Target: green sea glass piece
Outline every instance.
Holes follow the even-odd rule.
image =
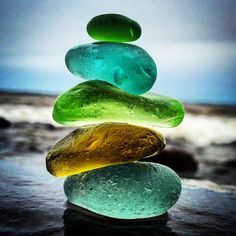
[[[139,47],[134,45],[121,43],[114,43],[98,42],[90,44],[82,45],[73,48],[68,51],[65,58],[66,64],[70,72],[77,76],[87,80],[100,80],[108,82],[131,94],[142,94],[150,90],[155,82],[157,74],[156,64],[146,51]]]
[[[141,35],[141,28],[138,23],[131,19],[125,16],[117,14],[105,14],[94,17],[90,20],[87,26],[87,31],[90,36],[96,40],[106,41],[117,42],[129,42],[137,40]]]
[[[115,165],[94,170],[71,176],[66,179],[64,185],[64,192],[69,202],[89,210],[98,214],[114,218],[125,219],[136,219],[154,217],[163,214],[176,203],[180,195],[181,189],[181,184],[180,179],[174,171],[167,167],[159,164],[151,163],[132,162],[127,164]]]
[[[55,101],[53,113],[53,117],[56,122],[69,125],[76,125],[91,124],[105,122],[126,122],[150,127],[154,126],[163,127],[174,127],[180,124],[184,117],[184,107],[182,103],[177,100],[164,96],[153,94],[148,94],[143,96],[131,95],[106,82],[97,80],[87,81],[76,86],[60,95]]]

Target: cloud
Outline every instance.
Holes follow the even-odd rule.
[[[1,35],[0,54],[0,67],[15,68],[18,74],[4,70],[2,78],[6,89],[11,82],[15,89],[20,84],[18,76],[24,77],[25,84],[20,85],[23,89],[32,85],[28,82],[34,77],[34,87],[39,89],[45,75],[48,81],[53,77],[60,79],[60,88],[58,84],[57,92],[64,88],[67,83],[67,76],[73,76],[67,71],[64,61],[64,57],[68,49],[76,45],[94,42],[86,33],[86,25],[89,20],[96,15],[106,13],[118,13],[126,15],[138,21],[142,27],[142,37],[134,43],[140,46],[150,53],[158,65],[158,81],[152,89],[171,96],[175,94],[180,98],[190,99],[194,96],[204,100],[217,98],[219,101],[224,96],[225,101],[236,101],[235,95],[236,57],[236,1],[207,0],[203,1],[187,0],[175,1],[143,0],[110,1],[92,0],[74,0],[64,1],[60,0],[26,1],[9,0],[0,2],[0,31]],[[27,74],[26,69],[32,70],[32,74]],[[41,70],[42,74],[38,74],[34,70]],[[9,76],[6,81],[4,76]]]
[[[59,0],[55,1],[46,0],[42,1],[23,1],[9,0],[1,2],[0,13],[0,18],[1,40],[0,51],[5,53],[14,51],[19,53],[26,52],[36,52],[43,51],[52,52],[65,51],[73,45],[86,43],[92,41],[86,33],[86,24],[94,15],[110,12],[124,14],[138,21],[142,27],[143,33],[140,39],[137,43],[144,47],[149,44],[157,44],[165,42],[174,43],[174,42],[215,41],[236,41],[236,1],[205,0],[204,2],[192,0],[173,1],[167,0],[166,1],[150,0],[143,1],[141,0],[113,1],[87,0],[88,1],[77,0],[63,1]]]
[[[167,69],[177,69],[181,70],[185,69],[189,70],[193,70],[197,68],[199,70],[203,70],[207,68],[213,68],[217,66],[224,67],[235,65],[236,51],[236,42],[228,43],[230,42],[193,42],[191,43],[164,43],[160,44],[148,45],[146,49],[153,57],[157,61],[161,68],[169,67]]]
[[[14,55],[8,56],[4,58],[0,58],[0,66],[5,67],[15,68],[34,69],[44,69],[49,70],[51,69],[56,70],[60,70],[65,68],[64,55],[62,54],[53,54],[55,55],[47,54],[42,54],[34,55],[36,54],[31,55],[27,54],[28,55],[21,54],[23,55]]]

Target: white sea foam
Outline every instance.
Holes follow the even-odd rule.
[[[206,146],[212,144],[225,144],[230,143],[236,141],[236,117],[222,117],[212,116],[198,115],[186,114],[186,115],[182,123],[178,127],[171,129],[170,128],[166,129],[160,129],[165,136],[174,139],[183,138],[193,143],[198,146]]]
[[[50,123],[56,125],[56,122],[54,122],[51,113],[52,115],[52,110],[53,108],[48,106],[42,107],[37,107],[26,105],[1,105],[0,110],[0,117],[4,117],[12,122],[27,122],[32,123],[37,122],[46,123]]]
[[[213,191],[218,192],[229,193],[236,194],[236,187],[232,185],[220,185],[212,181],[206,180],[202,180],[188,179],[183,178],[181,181],[183,185],[188,187],[191,188],[202,188]]]
[[[174,128],[156,128],[161,132],[168,138],[177,139],[181,138],[193,143],[198,146],[206,146],[212,144],[225,144],[230,143],[236,140],[236,117],[224,117],[210,116],[198,115],[186,114],[183,122],[178,127]],[[56,126],[60,126],[52,119],[52,107],[44,106],[46,107],[35,107],[27,105],[1,105],[0,110],[0,116],[5,118],[13,122],[28,122],[32,123],[35,122],[50,123]]]

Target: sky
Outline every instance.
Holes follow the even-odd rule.
[[[151,91],[183,100],[184,102],[207,103],[236,104],[236,0],[206,0],[202,1],[188,0],[167,0],[163,1],[155,0],[122,0],[118,1],[112,0],[70,0],[66,1],[56,0],[52,1],[46,0],[0,0],[0,90],[34,92],[58,94],[83,81],[70,73],[65,66],[64,58],[67,51],[73,46],[95,42],[86,32],[86,25],[91,18],[97,15],[107,13],[116,13],[125,15],[139,22],[142,28],[141,38],[133,43],[145,49],[153,58],[157,64],[158,72],[157,80]]]

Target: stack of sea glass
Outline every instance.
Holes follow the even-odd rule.
[[[156,79],[157,73],[155,62],[145,50],[135,45],[124,43],[138,39],[141,34],[141,29],[138,23],[124,16],[115,14],[105,14],[93,18],[87,25],[88,34],[99,42],[78,46],[70,49],[66,55],[66,65],[72,73],[89,81],[81,83],[58,97],[54,105],[53,117],[58,123],[70,125],[79,125],[80,127],[62,139],[51,148],[46,159],[47,170],[53,175],[59,177],[67,176],[64,185],[64,189],[68,202],[104,216],[123,219],[133,219],[154,217],[166,213],[169,208],[173,206],[179,197],[181,190],[181,182],[177,174],[169,168],[160,164],[140,162],[136,160],[156,155],[165,148],[165,138],[158,132],[150,127],[174,127],[180,124],[184,116],[184,109],[182,103],[174,99],[154,94],[143,94],[151,89]]]

